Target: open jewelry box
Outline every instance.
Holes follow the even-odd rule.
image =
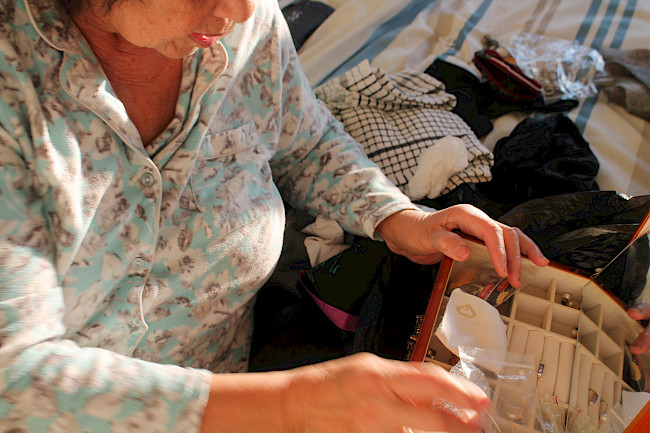
[[[567,430],[569,432],[569,413],[587,415],[595,429],[590,431],[606,432],[623,430],[627,433],[650,433],[650,403],[646,404],[633,421],[617,430],[611,424],[617,422],[615,413],[611,409],[621,402],[623,391],[636,391],[630,384],[630,377],[640,379],[639,363],[630,363],[632,356],[625,348],[643,329],[641,324],[629,318],[622,303],[589,278],[572,272],[562,265],[553,264],[541,269],[524,257],[522,273],[524,286],[497,308],[500,318],[506,326],[507,351],[532,355],[534,366],[538,366],[536,387],[538,395],[550,396],[564,410]],[[426,313],[418,325],[410,357],[412,361],[433,362],[449,369],[459,360],[441,341],[435,333],[454,289],[467,282],[468,275],[491,266],[487,248],[479,241],[468,237],[472,253],[468,262],[455,262],[446,256],[442,261]],[[532,417],[526,426],[512,423],[497,410],[495,417],[503,432],[508,431],[526,433],[545,432]],[[639,226],[630,244],[650,232],[650,212]],[[456,305],[456,311],[471,321],[473,309]],[[494,393],[499,394],[499,385],[495,383]],[[499,397],[493,394],[493,403]]]

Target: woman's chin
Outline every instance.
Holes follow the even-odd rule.
[[[193,44],[188,42],[173,41],[157,47],[154,47],[159,53],[166,57],[173,58],[183,58],[188,56],[194,53],[200,48],[197,44]]]

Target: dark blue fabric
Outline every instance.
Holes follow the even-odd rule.
[[[282,12],[288,25],[296,50],[299,50],[309,37],[334,10],[331,6],[317,1],[303,0],[291,4],[282,9]]]

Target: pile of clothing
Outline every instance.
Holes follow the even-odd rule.
[[[596,181],[600,163],[580,131],[565,113],[579,105],[576,99],[560,99],[550,103],[542,97],[514,98],[494,83],[452,63],[437,59],[422,73],[406,72],[390,75],[364,62],[315,89],[316,94],[392,181],[424,209],[439,209],[462,203],[472,204],[504,223],[522,228],[540,247],[547,257],[587,276],[606,266],[597,282],[631,306],[645,286],[650,257],[647,238],[636,242],[611,264],[610,260],[623,249],[650,207],[650,195],[630,198],[613,191],[601,191]],[[326,221],[317,221],[289,208],[284,251],[276,271],[258,297],[264,309],[257,313],[251,370],[290,368],[364,350],[399,359],[406,356],[415,318],[424,313],[438,267],[420,266],[390,252],[383,243],[349,236]],[[647,50],[608,50],[602,52],[608,76],[595,81],[601,91],[633,114],[649,119],[650,57]],[[304,0],[285,1],[284,13],[298,49],[333,10],[322,3]],[[499,139],[491,152],[479,140],[492,131],[494,119],[512,111],[530,114],[507,135]]]

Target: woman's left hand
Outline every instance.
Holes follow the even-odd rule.
[[[495,269],[501,277],[506,277],[514,287],[521,287],[521,254],[525,255],[538,266],[546,266],[549,262],[534,242],[518,228],[508,226],[494,220],[476,207],[465,204],[461,204],[431,213],[414,210],[404,210],[391,215],[379,224],[376,231],[386,242],[391,251],[404,256],[417,263],[424,264],[432,264],[440,261],[443,254],[457,261],[465,261],[471,256],[467,241],[452,231],[457,229],[483,241],[486,245]]]

